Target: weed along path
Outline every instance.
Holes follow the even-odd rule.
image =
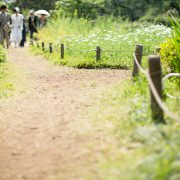
[[[96,93],[102,91],[109,86],[122,80],[129,76],[129,72],[122,70],[82,70],[51,65],[40,56],[33,56],[29,53],[27,48],[23,49],[10,49],[8,53],[8,61],[24,75],[18,77],[15,81],[15,88],[22,85],[24,89],[22,92],[14,93],[14,95],[5,99],[0,99],[0,180],[71,180],[98,179],[98,168],[96,167],[99,155],[101,156],[110,143],[113,144],[113,140],[104,133],[103,127],[99,127],[100,130],[95,130],[91,124],[91,120],[86,117],[86,111],[91,106],[96,106],[96,100],[92,98]]]

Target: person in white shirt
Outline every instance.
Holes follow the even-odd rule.
[[[14,9],[14,13],[11,17],[12,21],[12,30],[10,38],[10,41],[15,43],[15,47],[16,49],[19,45],[22,39],[23,23],[24,17],[23,15],[19,13],[19,8],[17,7],[15,8]]]

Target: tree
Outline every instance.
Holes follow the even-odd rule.
[[[58,0],[50,0],[52,1],[46,0],[30,0],[32,1],[28,0],[16,0],[14,4],[14,6],[17,6],[21,8],[30,9],[45,9],[47,10],[54,9],[55,5],[55,2]]]
[[[80,17],[92,19],[96,18],[99,15],[112,15],[116,17],[119,16],[123,16],[121,17],[127,18],[133,21],[138,19],[144,16],[148,16],[153,19],[157,16],[160,15],[164,14],[168,12],[175,12],[180,15],[180,5],[179,0],[50,0],[28,0],[16,0],[16,2],[13,6],[19,6],[20,8],[29,9],[33,8],[34,9],[38,9],[55,10],[57,14],[63,14],[67,16],[80,18]]]
[[[57,2],[56,3],[56,10],[63,14],[67,15],[68,16],[81,18],[79,17],[90,18],[92,19],[95,18],[100,14],[103,12],[104,6],[104,0],[62,0]]]

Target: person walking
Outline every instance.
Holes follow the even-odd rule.
[[[41,14],[40,19],[40,29],[44,28],[45,26],[46,28],[47,22],[47,18],[45,14]]]
[[[36,34],[38,32],[37,29],[39,20],[37,16],[35,16],[35,14],[34,10],[30,10],[30,16],[28,22],[29,26],[30,36],[31,41],[33,40],[33,36],[35,32]]]
[[[22,39],[20,43],[20,47],[24,47],[26,40],[26,30],[25,19],[23,19],[23,26],[22,35]],[[21,12],[21,14],[22,14],[22,13]]]
[[[23,23],[24,17],[23,15],[19,13],[19,8],[17,7],[13,9],[14,13],[11,18],[12,20],[12,30],[10,38],[10,41],[15,43],[15,47],[16,49],[19,45],[22,39]]]
[[[6,11],[7,11],[7,9],[6,5],[2,5],[1,7],[0,20],[0,44],[3,46],[5,46],[4,43],[5,40],[6,42],[6,47],[9,48],[9,34],[11,30],[10,25],[11,21],[11,17],[10,16]]]

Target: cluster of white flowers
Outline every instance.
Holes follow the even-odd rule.
[[[64,40],[70,45],[78,47],[85,49],[87,49],[90,47],[95,47],[98,45],[105,49],[113,49],[111,50],[118,49],[131,49],[136,43],[140,43],[145,45],[154,46],[159,44],[169,37],[171,37],[171,28],[169,28],[163,25],[151,25],[149,26],[140,26],[139,28],[133,29],[128,33],[126,34],[122,33],[120,29],[112,30],[105,30],[93,32],[93,33],[86,36],[81,34],[74,34],[73,36],[69,37],[68,37]]]

